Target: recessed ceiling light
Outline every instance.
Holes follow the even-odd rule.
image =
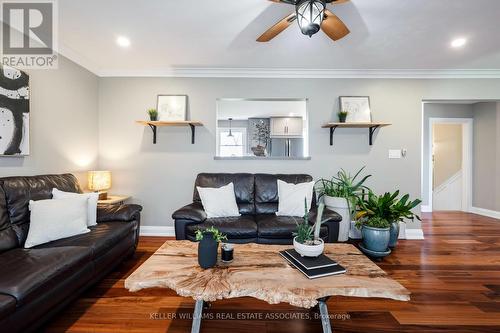
[[[129,39],[128,38],[123,36],[119,36],[116,40],[116,42],[119,46],[124,48],[129,47],[131,43]]]
[[[451,46],[454,48],[459,48],[465,46],[467,42],[467,39],[465,38],[456,38],[451,42]]]

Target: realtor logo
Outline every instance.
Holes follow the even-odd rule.
[[[57,68],[57,56],[56,52],[57,48],[56,27],[57,18],[56,5],[55,1],[33,1],[1,1],[1,7],[2,29],[1,37],[2,55],[2,64],[8,66],[23,69]]]

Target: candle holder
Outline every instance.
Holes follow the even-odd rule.
[[[234,257],[234,245],[229,243],[223,243],[221,249],[221,261],[225,263],[229,263],[233,261]]]

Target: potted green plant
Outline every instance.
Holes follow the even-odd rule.
[[[342,218],[339,229],[339,241],[347,241],[349,237],[349,233],[352,217],[355,210],[358,199],[362,194],[364,190],[368,190],[364,183],[372,175],[366,175],[358,181],[358,178],[364,168],[364,166],[353,176],[343,169],[330,179],[326,179],[322,178],[317,181],[315,186],[320,198],[322,197],[326,207],[337,212]]]
[[[312,257],[316,257],[322,254],[324,249],[324,241],[320,237],[321,224],[323,223],[322,218],[324,207],[323,203],[318,204],[316,222],[312,226],[309,222],[309,214],[307,208],[307,199],[305,199],[305,212],[302,223],[297,223],[297,232],[293,234],[294,236],[293,242],[294,248],[301,256]]]
[[[218,244],[223,241],[227,241],[227,236],[220,232],[219,230],[212,226],[204,230],[198,229],[195,234],[197,242],[199,242],[198,247],[198,261],[200,266],[204,269],[214,267],[217,261],[218,248]]]
[[[399,233],[400,229],[400,223],[409,220],[413,221],[415,218],[420,221],[420,217],[412,212],[412,211],[417,205],[421,203],[421,199],[416,199],[412,201],[409,198],[409,194],[405,194],[400,200],[398,200],[395,204],[391,206],[391,216],[389,222],[391,223],[390,232],[390,236],[389,247],[392,248],[396,247],[398,240]]]
[[[257,141],[257,146],[251,148],[251,149],[255,156],[267,156],[267,147],[270,137],[270,129],[268,124],[264,120],[260,119],[255,125],[254,128],[253,137],[252,137],[254,141]]]
[[[387,252],[391,239],[391,234],[397,242],[399,231],[399,222],[405,219],[409,219],[413,220],[414,217],[421,219],[410,211],[422,201],[418,199],[409,202],[409,194],[404,195],[401,199],[397,199],[400,190],[392,193],[388,193],[378,196],[369,190],[367,197],[361,197],[358,201],[359,211],[356,216],[356,227],[361,230],[363,241],[363,247],[369,251],[381,253]]]
[[[152,108],[150,109],[148,109],[147,112],[149,116],[151,121],[157,121],[158,119],[158,111],[156,109]]]
[[[346,120],[348,113],[347,111],[341,111],[339,112],[338,113],[338,118],[340,123],[345,123],[346,121]]]

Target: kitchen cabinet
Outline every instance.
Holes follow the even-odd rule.
[[[271,129],[270,136],[276,138],[303,138],[303,121],[302,117],[271,117],[270,125]]]

